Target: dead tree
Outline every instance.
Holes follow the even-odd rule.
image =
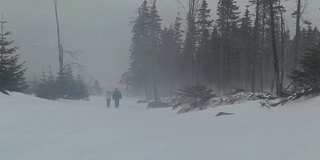
[[[298,0],[297,3],[297,11],[295,12],[296,16],[296,32],[295,47],[294,62],[294,69],[297,70],[297,64],[298,54],[299,48],[300,32],[300,27],[301,11],[301,0]]]
[[[260,1],[258,0],[256,2],[256,13],[255,17],[256,16],[254,25],[255,25],[254,33],[255,43],[255,47],[254,49],[255,53],[253,54],[252,61],[252,66],[251,70],[252,74],[251,81],[251,91],[254,92],[255,92],[256,88],[256,64],[255,66],[256,62],[256,54],[258,53],[259,49],[258,38],[259,40],[258,36],[259,22],[259,13]]]
[[[64,50],[63,45],[61,43],[60,31],[60,27],[58,15],[58,0],[54,0],[55,14],[57,29],[57,35],[58,47],[58,51],[59,69],[59,74],[62,75],[64,71],[65,68],[71,65],[76,65],[84,68],[84,66],[78,63],[67,63],[65,66],[64,61],[64,53],[66,53],[70,55],[73,59],[78,60],[77,56],[75,55],[81,51],[70,51]]]
[[[57,27],[57,31],[58,45],[58,50],[59,54],[58,52],[59,64],[59,73],[62,74],[63,72],[64,65],[63,62],[63,52],[64,54],[63,48],[61,42],[60,35],[60,31],[59,22],[58,15],[57,0],[54,0],[55,14]]]
[[[274,5],[273,0],[268,0],[269,4],[270,11],[271,25],[271,29],[272,43],[273,57],[273,61],[275,74],[276,90],[277,96],[282,96],[283,89],[282,87],[282,83],[280,79],[280,72],[278,56],[277,49],[276,39],[275,26],[275,20]]]

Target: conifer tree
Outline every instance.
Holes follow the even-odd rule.
[[[0,22],[1,27],[0,40],[0,89],[3,90],[15,91],[19,92],[27,88],[28,87],[25,80],[24,74],[26,70],[23,66],[25,62],[20,63],[18,62],[19,58],[19,54],[15,53],[18,48],[19,47],[14,47],[10,48],[10,46],[15,41],[11,41],[7,40],[7,37],[11,35],[12,33],[13,32],[5,31],[5,23],[8,23],[2,19]]]
[[[183,32],[181,29],[182,22],[181,24],[182,18],[180,17],[180,13],[178,13],[173,26],[174,36],[174,49],[173,47],[175,54],[175,64],[176,72],[175,77],[177,82],[179,82],[178,85],[187,84],[187,79],[184,77],[187,77],[187,73],[188,73],[185,67],[187,66],[187,60],[185,55],[183,53],[182,55],[183,47],[183,42],[182,38],[183,36]],[[178,87],[180,86],[176,86]]]
[[[62,75],[59,71],[58,74],[58,75],[56,79],[56,86],[57,94],[58,98],[71,99],[70,93],[74,90],[76,86],[75,83],[73,72],[70,65],[63,69]]]
[[[130,86],[133,92],[137,92],[141,94],[144,92],[147,100],[149,95],[148,92],[149,88],[148,83],[150,76],[151,63],[152,56],[150,53],[149,29],[150,19],[150,10],[148,6],[147,1],[145,0],[142,5],[138,9],[138,16],[133,22],[133,28],[132,30],[133,36],[131,40],[130,55],[130,65],[128,71],[122,75],[121,82],[126,84]]]
[[[209,82],[211,77],[212,76],[206,77],[207,74],[213,71],[211,69],[211,64],[210,60],[212,57],[211,58],[210,47],[210,28],[211,30],[213,20],[210,20],[210,9],[208,9],[208,4],[206,0],[202,0],[202,1],[201,5],[198,11],[197,22],[196,20],[197,32],[197,51],[196,55],[197,73],[198,73],[196,82],[204,82],[202,81]]]
[[[70,96],[71,99],[83,99],[87,100],[89,97],[88,89],[87,85],[84,81],[83,75],[82,77],[80,74],[77,74],[75,81],[75,87],[69,96]]]
[[[181,36],[182,38],[181,23],[181,18],[178,16],[173,24],[168,28],[166,27],[162,30],[161,35],[161,39],[159,47],[158,63],[158,67],[160,72],[159,81],[161,81],[161,84],[159,88],[161,88],[162,94],[166,94],[167,95],[171,93],[185,82],[183,78],[185,73],[185,68],[183,68],[185,65],[183,57],[181,54],[182,45],[182,41]]]
[[[56,83],[56,79],[54,75],[53,74],[53,70],[52,72],[50,68],[49,69],[47,72],[43,71],[42,70],[42,75],[39,80],[39,81],[35,86],[35,96],[42,98],[49,99],[55,99],[59,98],[57,92]]]
[[[92,87],[91,88],[91,94],[97,95],[101,95],[103,92],[103,91],[98,80],[95,80],[95,81]]]
[[[157,73],[158,69],[157,64],[157,60],[159,52],[159,48],[161,31],[161,20],[156,7],[156,0],[154,0],[153,4],[150,10],[150,16],[149,27],[148,25],[150,32],[150,46],[151,44],[150,51],[151,56],[152,54],[152,59],[149,60],[152,61],[152,74],[153,94],[154,101],[158,101],[159,99],[158,95],[157,82]]]
[[[299,91],[301,90],[305,90],[306,91],[310,89],[315,89],[315,88],[319,89],[320,87],[320,42],[311,48],[310,48],[306,51],[304,55],[303,54],[299,60],[298,58],[298,62],[299,64],[301,69],[299,70],[293,70],[290,76],[291,81],[295,86],[296,84],[295,89]]]
[[[218,5],[217,11],[218,19],[216,20],[219,30],[221,37],[220,53],[219,58],[220,58],[219,67],[219,90],[220,94],[224,92],[227,86],[230,82],[227,81],[231,78],[229,78],[227,73],[230,71],[229,64],[229,58],[232,54],[230,50],[232,46],[230,42],[232,34],[233,31],[237,29],[238,24],[239,20],[239,8],[236,4],[236,1],[232,0],[219,0]]]
[[[168,94],[175,83],[176,79],[175,73],[176,74],[177,74],[175,64],[175,59],[177,52],[174,36],[174,30],[172,27],[168,28],[165,27],[162,31],[161,38],[161,42],[159,46],[159,53],[157,57],[158,63],[158,69],[159,73],[158,80],[160,82],[159,89],[161,89],[161,92],[164,93]]]
[[[210,59],[211,63],[210,68],[212,68],[213,69],[211,73],[206,73],[206,75],[210,76],[212,80],[211,84],[214,85],[220,84],[219,83],[219,63],[220,57],[219,59],[220,54],[221,46],[220,48],[221,42],[221,38],[218,29],[219,28],[215,25],[211,33],[210,39],[211,49],[210,47],[211,57]],[[209,77],[208,79],[210,79]]]
[[[252,51],[251,50],[253,41],[252,40],[253,36],[252,31],[253,31],[252,22],[249,9],[247,8],[244,14],[244,16],[241,20],[240,28],[242,43],[242,49],[240,59],[240,78],[241,88],[246,88],[246,83],[248,79],[246,78],[250,77],[249,74],[250,72],[248,71],[250,66],[250,60]]]
[[[197,32],[196,27],[196,23],[197,13],[200,6],[200,0],[189,0],[187,6],[188,4],[188,7],[186,11],[187,13],[187,17],[186,21],[187,25],[187,29],[185,37],[183,52],[182,52],[185,57],[186,63],[185,69],[187,69],[187,77],[184,77],[187,79],[187,83],[190,84],[195,84],[195,64],[196,44],[196,36]]]

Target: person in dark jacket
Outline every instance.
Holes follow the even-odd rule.
[[[115,108],[118,108],[119,106],[119,99],[122,99],[122,95],[120,91],[119,91],[116,87],[115,90],[112,95],[112,98],[115,102]]]

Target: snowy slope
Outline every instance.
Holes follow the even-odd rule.
[[[320,160],[320,97],[314,98],[304,102],[296,102],[283,106],[271,109],[260,108],[259,102],[250,102],[236,105],[219,107],[202,111],[183,114],[178,114],[170,109],[161,109],[147,110],[145,104],[136,104],[134,99],[126,99],[120,102],[120,109],[106,109],[105,97],[91,97],[90,101],[49,101],[18,93],[12,93],[11,96],[0,94],[0,160],[210,160],[214,159],[227,160]],[[217,117],[214,116],[220,111],[236,113],[234,115]]]

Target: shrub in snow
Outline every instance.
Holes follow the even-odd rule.
[[[176,93],[176,95],[178,100],[177,102],[178,106],[176,105],[174,106],[175,108],[179,106],[183,107],[182,108],[178,113],[181,113],[190,111],[196,109],[201,109],[199,110],[205,109],[208,101],[212,98],[216,96],[217,95],[213,93],[212,94],[213,90],[209,89],[206,85],[198,84],[194,85],[188,85],[184,86],[181,90],[180,88],[178,93]]]

